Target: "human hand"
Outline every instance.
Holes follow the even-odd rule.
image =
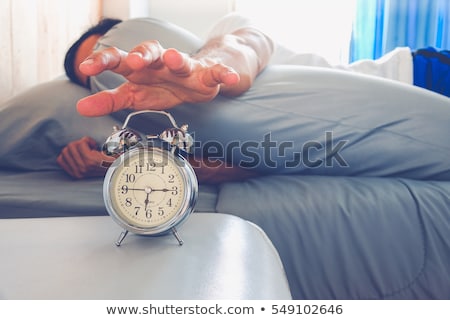
[[[116,158],[109,156],[98,150],[96,141],[90,137],[84,137],[80,139],[69,143],[62,151],[55,161],[72,177],[79,179],[90,177],[99,177],[104,175],[111,164]]]
[[[149,41],[141,44],[129,52],[125,52],[115,48],[110,48],[94,53],[80,65],[80,71],[88,76],[96,75],[106,70],[110,70],[125,77],[128,81],[117,88],[97,93],[80,100],[77,106],[79,113],[85,116],[102,116],[126,108],[132,108],[136,110],[152,109],[161,110],[170,108],[184,102],[192,103],[209,101],[215,98],[219,92],[221,86],[232,86],[240,82],[239,74],[233,69],[210,58],[193,58],[175,49],[165,49],[156,41]]]

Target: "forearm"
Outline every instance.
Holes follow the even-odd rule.
[[[194,58],[198,59],[207,65],[220,64],[226,65],[233,68],[239,74],[240,80],[238,84],[231,86],[222,85],[220,89],[220,94],[231,96],[237,96],[248,90],[256,77],[267,65],[273,52],[273,43],[266,35],[254,28],[242,28],[230,34],[215,38],[209,40],[201,50],[196,54]]]
[[[233,166],[222,161],[218,160],[208,160],[191,156],[187,158],[195,171],[198,179],[200,183],[205,184],[217,184],[226,182],[241,181],[260,176],[258,173],[249,169],[245,169],[238,166]]]

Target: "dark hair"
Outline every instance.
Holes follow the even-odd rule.
[[[123,21],[119,19],[103,18],[98,24],[91,27],[85,32],[81,36],[75,43],[74,42],[65,55],[64,66],[66,74],[71,81],[80,85],[85,86],[76,75],[75,70],[76,66],[75,65],[75,59],[76,53],[81,44],[89,37],[93,35],[103,35],[115,25]]]

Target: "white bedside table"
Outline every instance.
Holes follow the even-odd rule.
[[[0,299],[210,299],[291,299],[288,283],[278,254],[263,231],[255,225],[235,216],[213,213],[194,213],[178,230],[185,243],[181,247],[172,235],[161,237],[149,237],[129,235],[119,248],[114,244],[121,230],[109,216],[24,219],[0,219],[0,253],[2,258],[0,265]]]

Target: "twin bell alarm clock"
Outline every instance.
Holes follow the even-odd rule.
[[[190,152],[193,146],[193,138],[187,131],[188,125],[178,126],[173,118],[169,113],[162,111],[147,110],[130,113],[121,128],[116,127],[103,146],[103,153],[117,158],[108,169],[104,179],[103,190],[104,203],[109,214],[116,223],[124,229],[115,244],[119,247],[129,232],[140,235],[157,236],[172,233],[180,245],[184,244],[176,229],[192,212],[195,206],[198,195],[198,182],[193,168],[182,154]],[[126,127],[131,118],[143,113],[155,113],[168,118],[172,126],[159,134],[153,135],[144,135]]]

